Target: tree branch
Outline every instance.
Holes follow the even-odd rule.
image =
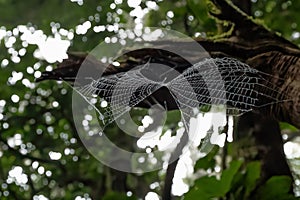
[[[165,184],[163,189],[162,200],[170,200],[172,199],[171,188],[172,190],[173,180],[174,176],[177,165],[178,162],[182,153],[183,148],[187,145],[189,138],[187,130],[186,132],[185,130],[178,144],[175,149],[172,153],[170,159],[166,173],[165,178],[164,184]]]

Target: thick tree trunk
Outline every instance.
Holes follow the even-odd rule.
[[[256,148],[257,155],[254,158],[254,160],[259,160],[262,166],[261,171],[261,176],[259,185],[264,183],[273,176],[284,175],[291,177],[292,180],[293,177],[288,164],[286,158],[283,147],[283,141],[281,132],[278,121],[275,120],[271,117],[266,117],[261,114],[252,112],[245,114],[239,118],[236,130],[236,134],[242,135],[246,133],[250,134],[249,136],[254,138],[254,148]],[[251,0],[233,0],[233,3],[237,6],[244,12],[251,17]],[[265,59],[261,59],[261,64],[255,63],[257,64],[251,63],[251,59],[247,61],[250,66],[261,66],[265,63]],[[272,69],[272,74],[276,76]],[[279,112],[278,116],[283,116]],[[292,186],[290,192],[293,193]],[[272,64],[268,64],[269,66],[273,66]]]
[[[234,24],[234,28],[230,36],[217,40],[213,40],[195,39],[209,53],[211,57],[222,57],[227,56],[236,58],[248,64],[249,66],[265,73],[264,79],[278,89],[278,102],[259,109],[260,114],[256,113],[245,114],[240,121],[240,125],[238,129],[242,132],[246,129],[251,129],[259,152],[257,159],[262,160],[262,182],[274,175],[285,175],[292,176],[285,159],[284,153],[282,148],[283,144],[278,123],[275,119],[287,122],[300,129],[300,51],[298,47],[281,37],[269,31],[264,27],[255,23],[251,18],[223,0],[212,0],[220,12],[211,14],[219,19],[228,21]],[[147,62],[151,57],[151,61],[165,63],[181,72],[190,67],[190,63],[177,55],[161,50],[171,45],[176,47],[180,46],[181,50],[185,51],[184,55],[190,55],[189,59],[196,63],[208,55],[205,54],[201,55],[192,49],[184,48],[190,46],[186,41],[160,41],[159,43],[153,42],[154,49],[149,48],[132,51],[124,55],[122,59],[121,65],[117,67],[112,65],[107,68],[101,63],[92,58],[88,58],[89,66],[95,70],[104,71],[104,75],[113,74],[129,70],[136,66]],[[45,72],[40,80],[47,79],[62,79],[74,81],[78,70],[86,55],[77,55],[71,54],[70,58],[62,63],[58,68],[51,72]],[[137,106],[148,107],[150,102],[154,99],[163,105],[167,105],[167,109],[177,109],[176,103],[172,97],[166,90],[166,88],[162,88],[153,94],[147,99],[147,103],[142,102]],[[233,2],[244,11],[249,14],[251,11],[249,7],[250,0],[234,0]],[[88,75],[97,79],[97,73]]]
[[[292,178],[292,174],[288,165],[283,148],[283,142],[281,133],[279,125],[277,121],[273,119],[254,112],[250,112],[243,115],[238,119],[235,142],[241,142],[241,144],[237,143],[235,145],[241,152],[238,153],[238,157],[240,156],[249,161],[257,160],[261,161],[262,168],[261,169],[261,173],[260,184],[262,184],[266,181],[273,176],[284,175],[288,176]],[[245,140],[247,141],[247,145],[243,145]],[[242,152],[253,152],[251,153],[244,153]]]

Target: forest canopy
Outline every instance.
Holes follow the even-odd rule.
[[[162,0],[111,0],[105,1],[61,0],[32,0],[24,1],[0,0],[0,63],[1,67],[0,110],[0,199],[169,199],[168,186],[172,189],[173,199],[296,199],[300,195],[299,134],[299,103],[299,77],[300,13],[300,2],[288,0],[246,0],[242,1]],[[105,128],[110,141],[126,150],[142,152],[144,154],[129,165],[136,166],[142,165],[151,169],[146,172],[130,173],[119,171],[100,162],[83,141],[73,118],[72,98],[74,98],[74,89],[70,80],[52,80],[36,81],[53,72],[77,75],[73,65],[83,63],[87,52],[91,52],[99,44],[105,44],[102,52],[111,52],[117,43],[125,45],[127,41],[140,42],[145,32],[158,29],[177,32],[195,40],[213,57],[231,57],[247,64],[247,74],[255,69],[269,75],[272,84],[278,85],[278,91],[286,89],[294,101],[276,109],[275,118],[265,113],[248,112],[240,117],[223,115],[225,123],[216,126],[223,140],[201,155],[199,145],[182,155],[174,169],[169,174],[168,159],[175,147],[162,151],[164,145],[182,133],[184,123],[177,109],[164,113],[166,118],[163,126],[159,129],[161,133],[152,144],[130,138],[114,121]],[[108,68],[107,74],[117,74],[139,64],[145,64],[153,60],[187,68],[184,62],[172,54],[158,51],[131,51],[125,56],[119,58],[115,68]],[[130,112],[131,117],[137,125],[137,133],[142,135],[153,122],[147,108],[133,108]],[[198,126],[208,131],[215,125],[206,123],[211,114],[205,106]],[[95,151],[98,156],[113,155],[119,158],[107,149],[98,147],[106,142],[100,141]],[[188,51],[179,40],[172,44],[180,50]],[[289,77],[293,79],[292,89],[283,87]],[[95,63],[108,63],[113,61],[107,57],[100,59]],[[86,115],[83,123],[91,122],[91,116]],[[160,47],[169,45],[170,39],[165,43],[159,43]],[[162,168],[155,168],[156,164],[161,164]],[[162,96],[168,96],[163,90]],[[248,31],[253,26],[253,32]]]

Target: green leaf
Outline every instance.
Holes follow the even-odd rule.
[[[194,167],[195,171],[199,169],[206,169],[204,170],[211,168],[213,168],[214,167],[216,163],[214,158],[217,153],[218,153],[219,149],[216,145],[205,157],[199,159],[196,163]]]
[[[216,177],[210,177],[206,176],[199,179],[195,182],[195,184],[185,196],[186,199],[201,199],[206,200],[212,198],[219,197],[223,197],[225,196],[227,192],[229,192],[231,187],[232,181],[234,177],[238,171],[242,163],[242,161],[232,161],[229,168],[223,171],[222,176],[221,174],[221,179],[219,180],[218,181]]]
[[[290,177],[286,176],[273,176],[262,186],[259,188],[256,197],[256,199],[261,200],[275,200],[273,199],[288,200],[297,199],[297,198],[293,196],[290,192],[292,184],[292,180]]]
[[[189,192],[185,195],[185,199],[193,199],[206,200],[211,198],[216,197],[222,196],[222,193],[220,191],[220,182],[214,177],[206,177],[208,176],[200,178],[196,181],[194,187],[191,188]]]
[[[245,196],[244,196],[245,198],[249,196],[251,192],[255,189],[258,179],[259,181],[261,170],[261,166],[260,162],[256,161],[257,162],[252,162],[247,165],[245,181],[244,184],[246,188]]]
[[[225,195],[230,189],[232,181],[235,175],[238,171],[241,166],[242,162],[242,161],[237,160],[239,161],[233,161],[230,163],[230,167],[228,169],[224,170],[221,176],[221,183],[222,187],[221,187],[223,191],[223,195]]]
[[[283,130],[288,130],[292,132],[294,132],[298,131],[298,129],[292,125],[288,123],[284,122],[280,122],[279,125],[280,125],[280,129]]]

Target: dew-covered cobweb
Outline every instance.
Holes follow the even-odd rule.
[[[182,114],[182,119],[186,129],[189,126],[187,122],[193,115],[193,111],[201,106],[222,105],[226,108],[227,114],[234,115],[239,115],[259,107],[278,102],[279,90],[266,80],[263,73],[233,58],[209,58],[195,64],[181,73],[169,74],[167,70],[163,75],[160,73],[158,78],[153,75],[147,75],[147,70],[152,67],[149,63],[129,71],[107,76],[103,76],[96,80],[92,80],[91,83],[83,86],[77,86],[76,91],[90,103],[96,109],[103,124],[103,128],[110,124],[132,108],[163,87],[166,87],[170,92]],[[106,108],[99,110],[96,104],[101,102],[93,101],[96,96],[101,98],[109,104]]]

